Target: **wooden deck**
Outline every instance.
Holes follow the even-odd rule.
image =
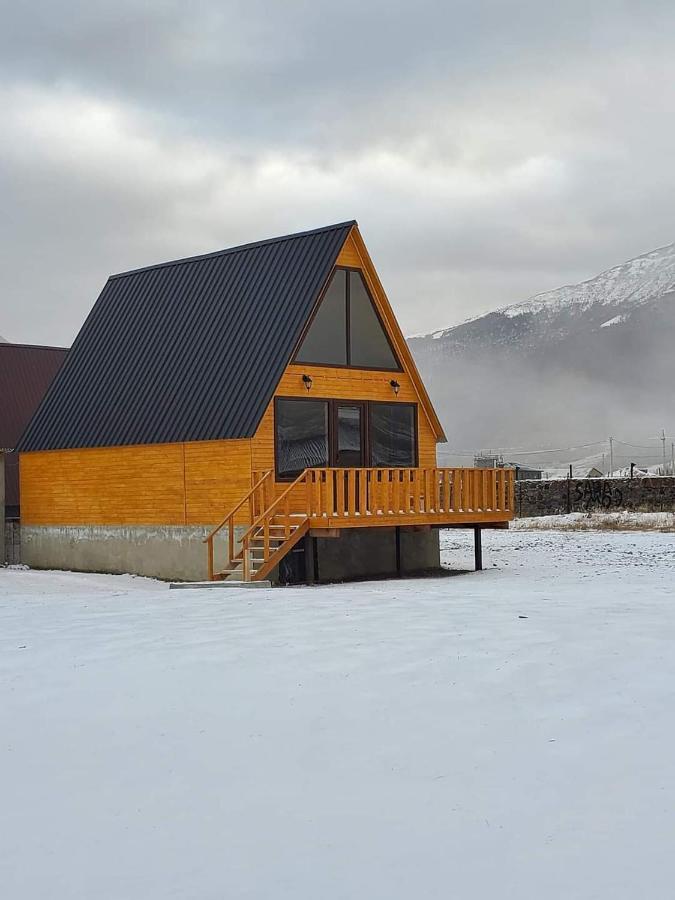
[[[433,468],[314,468],[306,470],[295,480],[277,494],[271,472],[257,473],[251,489],[206,538],[210,580],[235,577],[245,581],[263,579],[305,534],[329,530],[336,535],[342,528],[408,526],[505,526],[514,516],[514,469]],[[214,538],[226,526],[228,530],[228,562],[220,572],[214,565]],[[235,518],[248,509],[249,527],[239,541],[235,541]]]

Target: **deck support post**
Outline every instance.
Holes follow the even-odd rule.
[[[482,528],[479,526],[474,526],[474,545],[475,567],[475,571],[480,571],[483,569],[482,554]]]

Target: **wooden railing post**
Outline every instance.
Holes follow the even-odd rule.
[[[208,566],[208,579],[213,582],[214,579],[214,558],[213,537],[209,536],[207,540]]]
[[[247,536],[244,536],[242,543],[242,562],[243,566],[242,577],[244,582],[250,581],[250,563],[249,540]]]

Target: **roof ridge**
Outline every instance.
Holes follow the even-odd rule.
[[[217,251],[171,260],[113,274],[109,276],[108,281],[156,269],[185,264],[227,255],[263,246],[340,229],[357,225],[357,220],[348,220],[343,222],[308,230],[247,243]]]
[[[0,349],[7,348],[35,349],[42,350],[46,350],[62,352],[66,352],[71,348],[49,345],[39,345],[17,342],[0,342]]]

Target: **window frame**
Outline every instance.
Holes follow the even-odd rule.
[[[383,469],[400,467],[372,465],[371,428],[370,406],[384,406],[413,407],[413,436],[414,440],[413,465],[405,468],[419,468],[419,404],[412,401],[397,401],[324,397],[293,396],[281,395],[274,398],[274,417],[273,421],[274,441],[274,473],[276,482],[289,483],[294,482],[301,472],[295,475],[281,474],[278,469],[278,431],[277,426],[279,401],[322,402],[327,404],[327,415],[328,431],[327,436],[329,461],[327,468],[374,468]],[[338,418],[337,409],[339,405],[350,406],[360,406],[363,411],[363,433],[362,438],[363,452],[366,463],[361,467],[340,467],[335,464],[337,453],[337,430]]]
[[[413,427],[414,449],[413,455],[414,463],[410,468],[419,468],[419,408],[417,403],[409,401],[394,402],[382,400],[369,400],[367,403],[368,408],[367,413],[368,417],[367,424],[367,456],[370,467],[372,467],[371,425],[370,418],[370,405],[377,406],[386,406],[409,407],[413,407]],[[389,466],[379,466],[375,468],[397,468]]]
[[[369,371],[400,372],[404,371],[397,352],[392,342],[386,326],[374,300],[363,269],[356,266],[334,266],[315,306],[301,334],[291,359],[291,364],[303,366],[314,366],[328,368],[342,368]],[[345,314],[346,320],[346,355],[347,363],[328,363],[303,361],[297,359],[305,338],[311,327],[332,281],[334,273],[339,270],[347,272],[346,283]],[[384,368],[375,366],[356,366],[351,364],[351,312],[350,307],[351,275],[352,271],[361,276],[367,295],[397,366]]]

